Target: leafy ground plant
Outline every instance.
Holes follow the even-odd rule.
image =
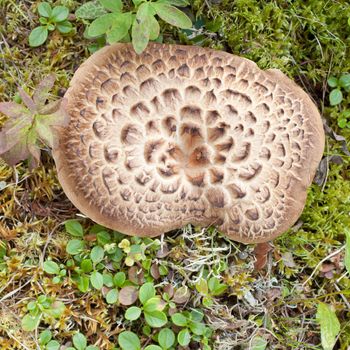
[[[146,48],[149,41],[159,39],[160,31],[160,26],[158,22],[157,17],[174,26],[185,29],[191,28],[192,23],[189,17],[175,6],[186,6],[190,3],[186,0],[160,0],[156,1],[138,0],[133,0],[134,7],[131,11],[123,12],[123,4],[121,0],[100,0],[89,2],[81,6],[76,12],[77,17],[83,19],[94,19],[92,23],[89,25],[87,33],[89,37],[94,38],[105,35],[108,43],[113,43],[123,41],[132,41],[135,51],[140,54]]]
[[[65,100],[59,100],[46,104],[49,97],[49,92],[52,88],[54,84],[55,78],[55,74],[51,74],[40,82],[34,93],[32,99],[22,88],[18,88],[18,92],[23,104],[19,104],[15,102],[6,102],[0,103],[0,112],[10,117],[4,124],[0,133],[0,155],[8,164],[13,165],[22,160],[28,159],[30,168],[36,168],[40,161],[41,145],[44,144],[52,148],[57,145],[54,128],[58,126],[63,126],[67,124],[69,119],[65,109]]]
[[[68,21],[69,9],[64,6],[56,6],[52,8],[50,4],[46,2],[43,2],[38,5],[38,11],[41,17],[39,19],[41,25],[33,29],[29,36],[28,40],[31,47],[37,47],[43,44],[47,40],[49,32],[57,29],[60,33],[65,34],[70,33],[73,27],[72,24]]]

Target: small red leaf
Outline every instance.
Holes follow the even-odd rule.
[[[35,112],[36,110],[36,106],[34,102],[30,96],[20,87],[19,86],[18,91],[20,96],[23,102],[28,108],[30,111]]]
[[[33,96],[33,100],[37,107],[39,109],[44,106],[46,101],[48,97],[49,92],[52,88],[56,79],[56,75],[53,73],[47,76],[40,82],[35,91]]]
[[[128,306],[129,305],[131,305],[136,302],[136,301],[138,297],[138,289],[137,291],[136,287],[130,286],[126,286],[121,289],[119,293],[119,300],[120,304]]]
[[[2,102],[4,103],[0,103],[0,112],[6,115],[11,118],[19,118],[24,113],[26,113],[26,111],[25,107],[21,105],[14,102]]]

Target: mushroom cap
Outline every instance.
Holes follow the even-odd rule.
[[[199,47],[159,44],[151,43],[141,55],[137,55],[130,44],[116,44],[104,48],[95,53],[76,71],[66,95],[70,124],[59,132],[60,145],[54,152],[59,181],[68,197],[79,210],[97,223],[129,235],[144,236],[156,236],[190,223],[202,226],[214,225],[231,239],[246,243],[265,242],[285,232],[298,218],[305,204],[308,187],[311,183],[323,152],[325,138],[320,114],[307,94],[283,73],[276,69],[260,70],[254,62],[228,53]]]

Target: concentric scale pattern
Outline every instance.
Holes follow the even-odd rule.
[[[54,152],[62,185],[68,196],[79,209],[97,222],[130,235],[154,236],[190,223],[204,226],[213,225],[233,239],[244,242],[266,241],[280,234],[296,221],[304,205],[307,187],[311,182],[323,150],[324,138],[321,120],[316,108],[308,97],[298,86],[277,70],[262,71],[251,61],[222,52],[194,47],[151,44],[143,54],[137,55],[129,44],[118,44],[103,49],[86,61],[78,70],[67,93],[70,124],[60,135],[60,148]]]

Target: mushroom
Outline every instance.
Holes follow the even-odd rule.
[[[307,94],[291,80],[277,69],[260,70],[254,62],[228,53],[197,47],[151,43],[141,55],[137,55],[130,44],[116,44],[104,48],[93,55],[76,71],[66,95],[71,123],[59,132],[60,145],[54,152],[59,181],[68,197],[80,211],[99,224],[129,235],[153,237],[188,224],[203,226],[214,225],[231,239],[246,243],[269,241],[284,232],[297,220],[304,206],[308,187],[311,183],[324,149],[324,132],[319,112]]]

